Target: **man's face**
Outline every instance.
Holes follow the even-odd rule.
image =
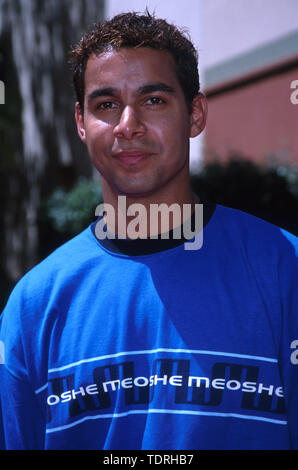
[[[85,90],[83,117],[77,104],[76,117],[79,135],[87,145],[91,157],[103,180],[103,187],[107,184],[114,193],[137,197],[151,195],[168,186],[172,188],[188,176],[189,137],[199,134],[203,127],[204,113],[202,107],[196,109],[202,128],[198,129],[197,120],[193,113],[189,114],[182,89],[177,79],[174,61],[170,53],[147,48],[131,49],[123,49],[106,52],[98,56],[92,55],[88,61],[85,73]]]

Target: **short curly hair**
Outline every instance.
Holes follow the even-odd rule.
[[[93,29],[86,33],[75,47],[70,52],[69,56],[73,71],[73,81],[77,99],[83,112],[84,106],[84,96],[85,88],[84,77],[85,71],[89,57],[93,54],[97,55],[108,50],[123,48],[132,48],[147,47],[159,50],[164,50],[169,51],[174,59],[176,66],[177,77],[183,91],[189,112],[191,112],[193,99],[199,92],[200,88],[198,68],[198,54],[192,42],[186,37],[186,33],[175,26],[162,19],[157,19],[146,10],[145,14],[141,15],[135,12],[132,12],[120,14],[111,19],[94,25]]]

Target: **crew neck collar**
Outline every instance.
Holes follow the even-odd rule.
[[[158,238],[136,239],[110,238],[108,236],[100,240],[96,235],[96,231],[95,228],[97,223],[103,218],[99,217],[96,221],[91,224],[91,228],[93,235],[100,244],[107,250],[114,253],[130,256],[135,256],[148,255],[175,248],[185,243],[190,242],[190,240],[183,237],[174,239],[173,230],[169,231],[169,237],[166,239],[162,239],[160,234]],[[203,230],[210,221],[212,217],[216,207],[215,203],[202,202],[203,206]],[[191,229],[194,230],[195,224],[195,216],[193,212],[191,219]],[[183,234],[182,225],[181,227],[181,233]],[[106,231],[106,226],[104,226],[104,230]]]

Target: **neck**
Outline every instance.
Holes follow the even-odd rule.
[[[121,194],[108,188],[107,191],[103,184],[104,206],[104,218],[108,231],[122,238],[151,238],[159,234],[170,231],[184,223],[184,221],[190,218],[195,209],[195,205],[199,203],[198,197],[191,191],[190,186],[175,192],[175,197],[168,192],[159,191],[153,195],[147,194],[139,194],[135,195],[127,194]]]

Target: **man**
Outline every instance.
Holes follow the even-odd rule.
[[[98,25],[84,37],[72,53],[77,101],[75,114],[78,132],[101,176],[104,200],[107,208],[97,221],[72,240],[61,247],[26,275],[15,288],[2,315],[1,338],[5,347],[5,358],[1,367],[1,399],[5,448],[14,449],[298,449],[297,400],[298,276],[297,239],[287,232],[252,216],[219,205],[203,204],[204,227],[196,228],[192,241],[188,239],[174,217],[170,218],[166,239],[160,217],[153,223],[148,214],[154,205],[190,207],[194,223],[198,204],[190,189],[189,168],[189,138],[197,136],[204,129],[207,111],[206,100],[199,90],[196,52],[188,39],[174,27],[149,15],[128,13]],[[145,209],[135,236],[128,231],[134,212],[128,212],[134,203]],[[189,218],[183,216],[180,221],[183,229]],[[176,237],[177,227],[181,229],[182,237]],[[195,242],[203,234],[203,244]],[[123,200],[128,210],[123,214]]]

